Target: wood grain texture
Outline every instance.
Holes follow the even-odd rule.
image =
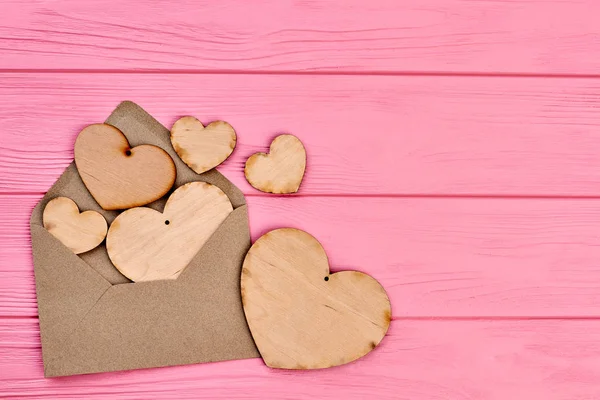
[[[225,193],[218,187],[204,182],[190,182],[176,189],[169,197],[162,213],[147,207],[140,207],[127,210],[122,213],[112,222],[106,238],[106,250],[113,265],[125,276],[135,282],[170,279],[176,279],[183,271],[202,247],[221,225],[233,210],[231,202]]]
[[[255,343],[265,364],[272,368],[301,370],[330,368],[351,362],[364,356],[378,346],[388,330],[392,316],[389,298],[379,282],[368,275],[357,271],[342,271],[331,274],[327,255],[321,244],[307,232],[290,228],[282,228],[267,232],[256,240],[246,255],[241,273],[241,294],[244,312]]]
[[[597,16],[600,6],[596,0],[540,1],[433,0],[410,1],[380,0],[366,3],[362,0],[319,1],[315,0],[296,1],[264,0],[249,2],[230,0],[211,2],[189,0],[172,7],[151,0],[90,2],[47,0],[26,1],[4,0],[0,5],[0,46],[2,53],[0,69],[47,69],[112,70],[145,69],[179,71],[219,71],[384,72],[449,72],[597,74],[600,67]]]
[[[210,123],[205,127],[196,117],[184,116],[176,121],[172,126],[170,139],[173,147],[181,159],[193,170],[199,174],[203,173],[218,166],[230,156],[234,149],[236,144],[236,134],[232,126],[224,121],[215,121]]]
[[[106,236],[108,227],[107,222],[101,214],[95,211],[90,210],[81,212],[74,201],[65,197],[56,197],[46,204],[43,214],[43,224],[46,229],[66,246],[76,254],[80,254],[95,248],[103,242]]]
[[[145,144],[131,147],[125,135],[118,129],[112,125],[96,123],[84,128],[77,137],[74,147],[74,159],[79,173],[88,190],[100,206],[106,210],[121,210],[146,205],[164,196],[172,187],[176,178],[176,170],[174,162],[168,153],[159,147]]]
[[[380,347],[357,362],[323,371],[286,372],[267,368],[260,359],[53,379],[43,379],[36,319],[14,320],[0,320],[0,369],[3,375],[0,397],[23,397],[23,393],[43,400],[74,397],[122,399],[162,398],[167,399],[301,399],[308,398],[331,399],[366,399],[376,393],[378,399],[411,400],[475,400],[538,399],[567,400],[600,398],[600,321],[533,320],[501,321],[480,320],[476,321],[394,321]]]
[[[311,76],[98,74],[1,74],[0,125],[2,129],[0,160],[0,192],[46,192],[72,159],[72,148],[77,133],[87,124],[104,120],[119,102],[128,98],[137,102],[168,127],[182,115],[195,115],[205,121],[224,119],[234,126],[238,134],[238,146],[232,155],[219,169],[246,193],[255,193],[243,176],[244,161],[255,152],[268,150],[267,143],[279,133],[292,132],[302,140],[308,152],[308,167],[299,194],[382,194],[554,196],[600,196],[600,133],[600,80],[593,79],[456,77]],[[44,135],[36,133],[44,126]]]
[[[268,153],[256,153],[250,156],[246,162],[244,172],[246,179],[253,187],[263,192],[279,194],[287,194],[296,193],[299,188],[306,169],[306,151],[300,139],[290,134],[278,135],[270,144]]]
[[[370,274],[383,285],[391,299],[393,315],[397,317],[427,317],[431,316],[462,317],[494,316],[503,317],[600,317],[600,283],[598,227],[600,223],[600,201],[595,199],[522,199],[374,198],[248,197],[250,227],[253,241],[270,230],[282,227],[293,227],[309,232],[322,243],[327,252],[333,271],[356,270]],[[3,247],[0,253],[0,272],[10,274],[8,279],[0,279],[0,316],[36,316],[36,308],[28,224],[29,213],[40,196],[0,196],[0,242]]]

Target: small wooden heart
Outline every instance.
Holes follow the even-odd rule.
[[[167,152],[157,146],[149,145],[142,145],[131,148],[127,139],[119,129],[107,124],[94,124],[83,129],[76,139],[74,153],[76,166],[81,177],[89,191],[100,206],[106,210],[117,210],[140,206],[150,203],[164,196],[174,184],[176,176],[175,164]]]
[[[171,194],[162,213],[146,207],[134,208],[123,212],[113,221],[108,232],[106,246],[109,257],[116,268],[124,275],[135,282],[166,279],[176,279],[200,249],[233,210],[231,202],[225,193],[216,186],[203,182],[193,182],[181,186]]]
[[[67,247],[76,254],[80,254],[93,249],[102,243],[107,233],[107,223],[104,217],[99,213],[95,211],[87,211],[80,213],[77,204],[71,199],[64,197],[58,197],[48,202],[43,213],[43,225],[47,230]]]
[[[375,348],[387,332],[391,318],[391,306],[386,292],[378,282],[368,275],[354,271],[344,271],[330,275],[327,256],[322,246],[314,237],[300,230],[286,228],[272,231],[259,238],[248,252],[243,265],[241,280],[241,289],[244,311],[255,342],[266,364],[272,368],[295,369],[318,369],[344,364],[360,358]]]
[[[263,153],[257,153],[251,156],[247,161],[245,167],[245,176],[247,180],[254,188],[267,193],[286,194],[297,192],[302,181],[304,175],[306,164],[306,151],[301,141],[297,137],[287,134],[278,136],[271,142],[269,154]]]
[[[222,121],[215,121],[204,127],[202,123],[197,119],[190,116],[185,116],[176,121],[171,130],[171,142],[175,150],[179,156],[191,169],[200,174],[214,168],[226,160],[232,153],[236,145],[236,134],[232,126],[226,122]]]

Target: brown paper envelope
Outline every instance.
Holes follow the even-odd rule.
[[[102,213],[110,223],[119,213],[101,209],[86,189],[73,162],[33,210],[30,223],[45,377],[49,377],[259,357],[243,313],[240,291],[240,275],[243,259],[251,244],[248,225],[247,208],[243,194],[216,170],[199,175],[190,170],[177,156],[170,143],[168,130],[133,102],[124,102],[118,106],[106,122],[122,130],[132,146],[146,143],[159,146],[170,154],[177,166],[177,177],[174,189],[190,181],[205,181],[220,187],[231,200],[234,210],[176,280],[132,283],[113,266],[103,245],[78,257],[42,227],[42,213],[47,202],[58,196],[65,196],[74,200],[82,210],[95,210]],[[162,212],[167,196],[149,206]]]

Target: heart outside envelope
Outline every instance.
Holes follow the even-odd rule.
[[[257,240],[247,254],[243,266],[241,280],[242,301],[246,317],[255,342],[266,364],[272,368],[295,369],[316,369],[345,364],[364,356],[378,345],[388,330],[391,318],[391,308],[388,296],[382,286],[370,276],[356,271],[342,271],[330,275],[328,260],[323,248],[317,240],[307,233],[296,229],[284,228],[269,232]]]

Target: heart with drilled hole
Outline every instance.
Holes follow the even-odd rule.
[[[74,158],[79,173],[85,185],[98,204],[105,210],[118,210],[145,205],[159,199],[169,191],[175,182],[176,174],[175,164],[167,152],[159,147],[151,145],[140,145],[132,148],[124,135],[119,129],[107,124],[94,124],[82,129],[76,140],[74,150]]]
[[[269,232],[258,239],[248,252],[243,265],[241,280],[242,303],[251,332],[265,363],[272,368],[295,369],[320,369],[344,364],[360,358],[375,348],[381,341],[388,330],[391,318],[391,308],[389,299],[383,287],[369,275],[355,271],[344,271],[330,274],[327,255],[319,242],[306,232],[297,229],[285,228]]]
[[[124,275],[135,282],[165,279],[176,279],[210,237],[233,210],[232,204],[226,194],[216,186],[203,182],[191,182],[180,187],[169,196],[162,213],[148,207],[140,207],[127,210],[120,214],[111,224],[106,239],[106,246],[109,257],[116,268]]]

